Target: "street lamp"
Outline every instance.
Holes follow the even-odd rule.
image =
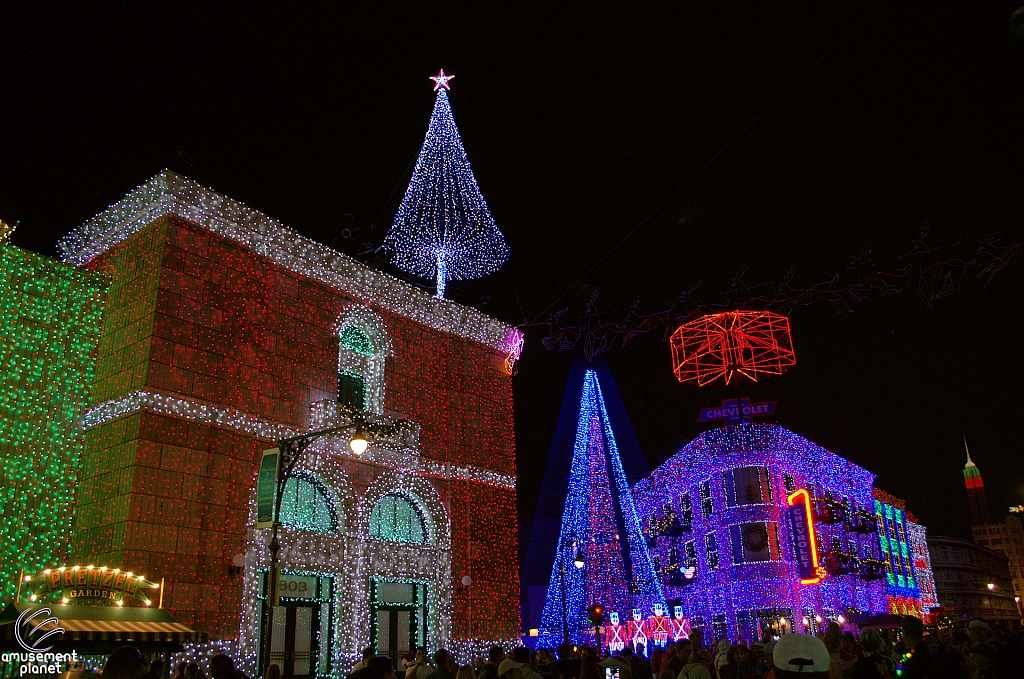
[[[350,406],[340,405],[337,411],[349,420],[348,424],[302,435],[278,441],[279,459],[279,472],[274,492],[272,538],[269,544],[270,566],[267,576],[267,602],[262,631],[262,659],[264,667],[270,666],[271,634],[273,623],[273,610],[278,591],[278,556],[280,549],[278,538],[282,492],[286,482],[309,446],[314,440],[322,437],[341,434],[355,426],[356,431],[349,443],[350,450],[358,457],[366,451],[369,442],[367,437],[384,438],[395,436],[407,426],[407,420],[400,419],[388,424],[368,421],[367,414]]]
[[[368,442],[366,438],[366,435],[362,428],[360,427],[349,444],[351,450],[357,457],[362,455],[366,450],[368,446]]]
[[[558,557],[560,568],[561,594],[563,625],[563,643],[569,643],[569,635],[567,615],[566,588],[566,576],[564,552],[566,543],[571,540],[572,547],[576,550],[574,558],[574,566],[578,569],[583,569],[585,563],[583,551],[579,539],[574,535],[568,534],[561,537],[558,548]]]

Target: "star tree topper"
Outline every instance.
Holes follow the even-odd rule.
[[[453,117],[448,95],[450,81],[453,76],[442,71],[433,77],[436,98],[428,129],[408,187],[384,242],[384,247],[394,255],[392,264],[411,275],[435,278],[437,282],[437,296],[443,299],[448,281],[479,278],[499,270],[509,256],[509,249],[488,208],[474,177]]]
[[[447,90],[451,90],[448,84],[448,81],[454,78],[454,75],[446,75],[442,68],[437,76],[432,76],[429,78],[435,82],[434,91],[438,91],[442,87]]]

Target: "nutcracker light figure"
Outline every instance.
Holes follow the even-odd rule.
[[[649,617],[648,624],[648,628],[650,640],[654,645],[665,648],[670,635],[670,620],[665,614],[664,606],[657,602],[653,607],[654,615]]]
[[[612,611],[609,615],[609,623],[606,627],[606,634],[607,646],[610,652],[615,653],[621,652],[625,647],[625,641],[628,630],[626,625],[620,624],[620,620],[618,612]]]
[[[648,622],[642,618],[641,609],[635,607],[632,611],[632,619],[629,623],[629,632],[632,645],[635,653],[642,653],[645,657],[648,653],[648,637],[647,630]]]
[[[674,618],[671,622],[674,642],[689,638],[690,626],[689,618],[684,618],[683,609],[681,605],[676,605],[673,610],[674,614]]]

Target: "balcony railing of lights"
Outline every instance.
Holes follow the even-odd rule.
[[[310,419],[310,429],[314,431],[338,428],[351,427],[353,436],[360,427],[375,429],[379,432],[372,436],[372,441],[375,446],[385,448],[398,453],[416,456],[420,455],[419,448],[420,424],[410,420],[397,413],[389,413],[378,415],[352,409],[351,407],[332,399],[326,399],[314,402],[311,406]]]

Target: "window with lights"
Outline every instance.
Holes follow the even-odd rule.
[[[281,497],[280,520],[282,525],[301,530],[325,533],[337,532],[339,524],[338,517],[333,504],[329,498],[326,488],[316,480],[305,476],[291,476],[285,482]]]
[[[767,467],[759,466],[748,466],[727,470],[723,475],[726,493],[726,502],[729,507],[760,504],[770,504],[773,500],[773,496]]]
[[[731,525],[730,530],[733,552],[733,564],[740,564],[769,561],[779,561],[780,557],[777,524],[773,522],[754,521]]]
[[[706,559],[709,570],[714,570],[720,566],[717,541],[714,533],[712,532],[705,535],[705,541]]]
[[[426,544],[428,540],[427,530],[421,510],[411,499],[399,494],[388,494],[381,498],[374,507],[371,514],[370,527],[370,537],[386,541],[419,544]]]
[[[680,526],[682,531],[688,531],[692,529],[693,514],[692,503],[688,493],[680,496]]]
[[[390,340],[382,320],[368,308],[352,305],[342,315],[336,324],[339,347],[337,399],[339,403],[375,414],[382,414],[384,410],[384,375],[386,358],[391,352]]]
[[[711,480],[700,483],[699,489],[701,501],[701,506],[703,517],[706,518],[710,517],[713,512],[713,501],[711,487]]]

